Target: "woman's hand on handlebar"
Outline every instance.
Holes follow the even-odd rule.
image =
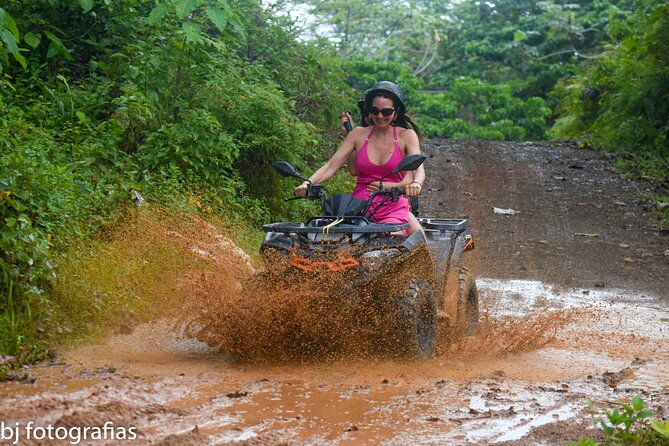
[[[294,189],[294,196],[299,197],[303,197],[307,195],[308,187],[309,183],[308,181],[304,181],[304,182]]]
[[[410,197],[418,197],[422,191],[422,185],[417,181],[412,182],[412,183],[405,186],[404,187],[405,194]]]

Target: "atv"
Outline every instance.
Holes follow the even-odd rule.
[[[265,238],[259,250],[266,269],[252,278],[245,291],[249,294],[260,288],[284,287],[310,280],[327,287],[327,295],[334,305],[332,311],[347,311],[351,316],[351,330],[374,341],[374,346],[393,355],[409,358],[430,358],[435,352],[438,333],[471,333],[476,330],[479,319],[478,295],[474,278],[460,262],[463,253],[474,248],[469,221],[465,218],[419,218],[423,229],[408,236],[402,234],[409,224],[377,223],[372,219],[378,206],[372,204],[376,196],[382,195],[384,200],[397,200],[404,192],[399,188],[383,189],[382,180],[396,172],[415,170],[427,158],[423,155],[411,155],[404,158],[394,171],[382,178],[380,188],[367,201],[359,200],[346,193],[328,197],[322,184],[308,184],[306,196],[287,198],[318,200],[322,202],[322,214],[300,222],[278,222],[264,225]],[[276,162],[273,167],[283,176],[309,181],[286,162]]]

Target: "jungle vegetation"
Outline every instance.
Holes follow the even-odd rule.
[[[122,223],[141,195],[149,202],[222,220],[237,233],[252,233],[251,228],[271,218],[300,218],[299,208],[283,206],[282,182],[270,169],[274,160],[287,160],[307,171],[333,152],[339,139],[338,116],[344,110],[354,110],[359,94],[379,79],[395,80],[403,87],[414,115],[430,137],[525,141],[558,138],[578,139],[583,144],[619,154],[619,166],[666,184],[669,154],[669,3],[655,0],[547,0],[449,1],[433,0],[354,2],[347,0],[280,0],[269,3],[250,0],[4,0],[0,11],[0,351],[21,361],[38,359],[64,335],[84,330],[56,297],[61,265],[91,247],[109,227]],[[76,311],[90,319],[122,309],[103,304],[105,297],[91,291],[79,297]],[[285,12],[297,9],[304,12],[297,18]]]

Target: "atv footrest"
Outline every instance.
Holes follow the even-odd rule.
[[[428,229],[443,231],[462,232],[469,228],[469,220],[465,218],[455,219],[431,218],[420,218],[419,221],[423,228]]]

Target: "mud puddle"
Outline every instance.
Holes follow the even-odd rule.
[[[59,364],[32,368],[35,384],[4,383],[0,389],[0,419],[9,424],[75,427],[102,426],[107,422],[136,428],[137,437],[132,444],[291,444],[330,445],[373,444],[500,444],[516,440],[557,444],[586,435],[594,420],[588,412],[589,400],[598,403],[591,408],[598,413],[639,394],[658,413],[669,406],[669,314],[655,305],[654,296],[612,290],[556,289],[540,282],[481,279],[477,279],[486,320],[479,334],[447,348],[438,357],[426,362],[400,362],[358,358],[325,363],[272,366],[239,366],[197,341],[181,338],[171,322],[147,324],[136,328],[132,334],[115,336],[103,345],[88,346],[63,355]],[[19,444],[68,444],[64,441],[23,441]],[[115,440],[98,440],[80,444],[129,444]]]

